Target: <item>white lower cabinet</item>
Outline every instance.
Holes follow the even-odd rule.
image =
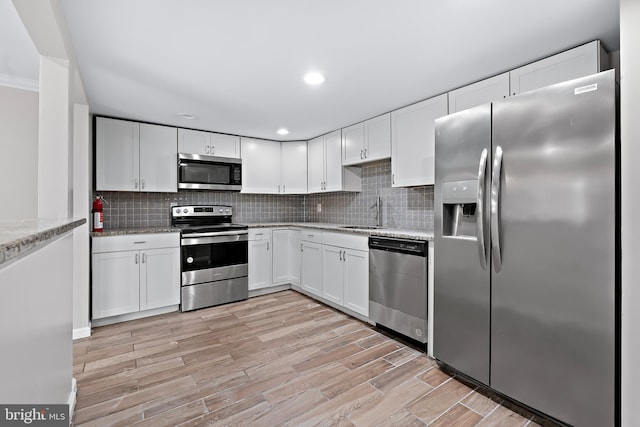
[[[290,283],[296,285],[300,284],[300,264],[301,260],[300,239],[300,230],[284,228],[285,229],[272,229],[272,236],[273,249],[272,254],[272,283],[275,285]]]
[[[322,233],[317,231],[302,230],[301,235],[301,269],[300,282],[302,289],[321,298],[322,294]]]
[[[338,247],[323,245],[322,250],[322,297],[339,305],[343,306],[344,282],[344,276],[343,271],[344,267],[343,258],[343,249]]]
[[[272,286],[272,255],[271,232],[270,228],[249,229],[248,256],[248,287],[250,291],[264,288]]]
[[[343,305],[348,309],[368,317],[369,313],[369,251],[346,249],[344,252],[344,280],[345,284]]]
[[[179,233],[167,233],[101,237],[93,238],[92,263],[92,320],[180,304],[180,262]]]

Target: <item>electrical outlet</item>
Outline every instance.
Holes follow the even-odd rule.
[[[322,208],[321,203],[318,203],[317,206],[317,212],[322,212]]]

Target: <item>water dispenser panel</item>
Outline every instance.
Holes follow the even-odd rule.
[[[442,217],[443,225],[443,236],[467,239],[474,239],[477,235],[477,227],[476,220],[477,202],[478,180],[464,180],[464,181],[445,182],[442,187],[442,202],[443,213]]]

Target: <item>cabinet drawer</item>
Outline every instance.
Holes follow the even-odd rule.
[[[330,245],[345,248],[366,251],[368,251],[368,237],[364,236],[355,235],[347,233],[342,233],[324,232],[323,237],[322,243],[325,245]]]
[[[249,229],[248,236],[249,241],[269,240],[271,236],[271,229],[269,228],[256,228],[252,229]]]
[[[179,247],[180,243],[180,233],[156,233],[152,234],[136,234],[116,236],[92,237],[92,253],[99,253],[134,250],[141,250],[158,248]]]
[[[318,230],[303,229],[301,232],[301,240],[309,242],[322,243],[322,239],[323,233],[322,231]]]

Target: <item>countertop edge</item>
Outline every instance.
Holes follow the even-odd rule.
[[[171,233],[175,232],[179,233],[180,229],[176,227],[166,226],[149,226],[145,227],[119,228],[113,229],[109,229],[99,232],[90,232],[90,237],[94,238],[115,236],[137,234]]]
[[[5,243],[0,244],[0,265],[22,257],[30,253],[37,248],[44,245],[51,240],[68,232],[88,222],[85,218],[78,219],[60,220],[61,224],[52,226],[48,228],[24,235]]]
[[[251,228],[268,228],[287,227],[300,228],[315,229],[353,234],[367,236],[373,236],[397,238],[406,238],[416,240],[433,241],[434,237],[433,232],[410,229],[395,229],[386,227],[370,229],[362,229],[344,228],[350,226],[346,224],[328,223],[311,223],[289,222],[273,222],[271,223],[241,223]]]

